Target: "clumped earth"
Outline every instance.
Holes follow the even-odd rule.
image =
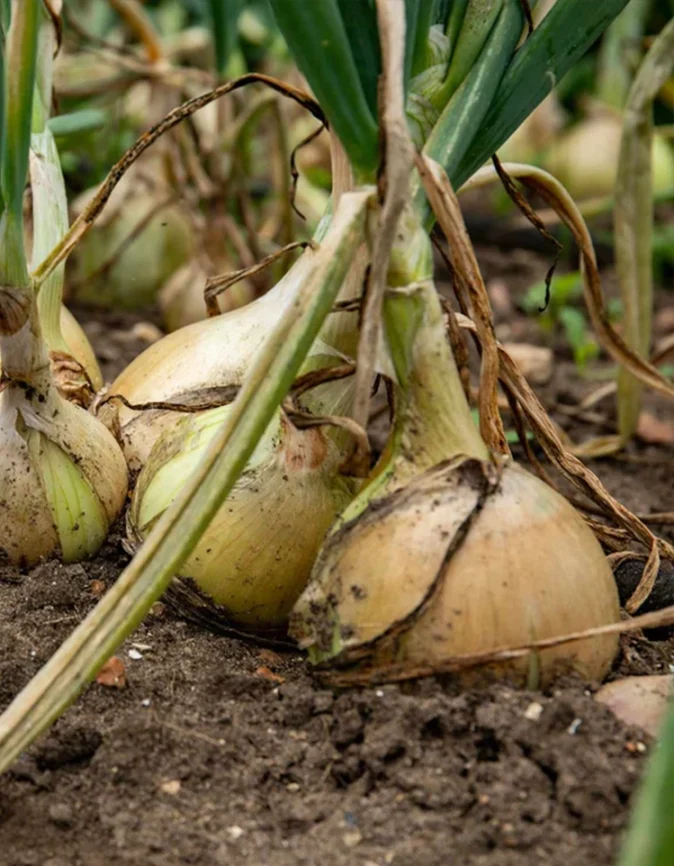
[[[569,679],[546,693],[516,691],[502,684],[482,691],[462,691],[448,678],[345,692],[330,692],[293,650],[273,650],[214,633],[184,621],[160,602],[137,632],[118,651],[119,664],[107,670],[107,685],[98,683],[0,779],[0,866],[303,866],[446,866],[449,862],[473,866],[606,866],[614,862],[634,791],[653,743],[643,731],[626,726],[592,698],[596,686]],[[50,561],[26,573],[0,563],[0,707],[5,707],[72,630],[127,563],[119,527],[94,562],[67,566]],[[592,464],[611,491],[636,511],[663,511],[670,508],[672,448],[634,443],[621,458]],[[109,379],[152,337],[147,326],[131,328],[140,319],[81,312]],[[654,644],[639,636],[624,639],[612,676],[670,672],[674,642]],[[563,361],[542,393],[547,406],[577,398],[593,388]],[[601,431],[558,416],[572,436],[588,436]],[[513,314],[512,330],[528,334],[531,326]]]

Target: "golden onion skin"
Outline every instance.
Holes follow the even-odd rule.
[[[507,464],[494,491],[484,494],[482,464],[471,459],[460,466],[442,463],[395,492],[371,504],[359,518],[337,530],[328,539],[314,569],[311,582],[296,606],[291,619],[291,633],[316,661],[367,661],[371,665],[434,666],[465,654],[484,653],[619,621],[619,600],[611,569],[594,535],[569,503],[544,483],[514,464]],[[607,674],[617,650],[618,636],[608,635],[543,650],[537,656],[539,682],[544,685],[562,672],[575,671],[588,680],[599,680]],[[471,680],[511,679],[523,685],[530,679],[532,656],[468,670],[462,677]]]
[[[133,405],[159,401],[203,403],[214,396],[213,390],[240,386],[253,358],[293,297],[295,289],[308,272],[311,260],[305,254],[274,289],[251,303],[222,315],[193,323],[169,334],[150,346],[123,371],[110,388],[110,395],[120,395]],[[164,431],[171,428],[183,417],[179,412],[154,410],[137,412],[120,404],[119,415],[122,448],[131,470],[138,470],[145,464],[154,445]]]

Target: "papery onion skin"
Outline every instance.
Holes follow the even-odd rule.
[[[307,581],[317,551],[335,517],[354,495],[350,483],[337,475],[340,453],[320,429],[298,430],[282,415],[278,414],[262,438],[236,486],[201,537],[195,550],[180,569],[180,576],[192,578],[203,596],[219,607],[219,614],[228,621],[251,630],[277,630],[285,624],[288,614]],[[184,419],[172,430],[167,430],[155,445],[136,485],[128,519],[135,536],[143,538],[182,488],[230,407],[226,406]]]
[[[480,502],[479,484],[474,481],[479,461],[468,461],[459,468],[446,464],[433,468],[393,494],[373,502],[361,517],[334,533],[324,545],[308,587],[293,610],[291,632],[315,661],[365,659],[374,666],[390,663],[406,666],[441,664],[457,656],[525,645],[537,639],[557,636],[619,621],[619,602],[611,570],[596,538],[573,508],[558,493],[513,463],[506,466],[496,490]],[[563,672],[574,671],[589,680],[601,680],[609,670],[617,649],[617,636],[610,635],[542,650],[537,657],[541,685]],[[469,680],[511,679],[523,686],[530,676],[531,656],[469,670],[461,676]],[[417,609],[408,626],[401,625]],[[466,537],[456,544],[461,531]]]
[[[216,317],[194,323],[168,335],[150,346],[123,371],[110,388],[109,395],[118,394],[135,406],[151,402],[203,403],[213,399],[214,390],[235,388],[241,384],[252,360],[305,278],[311,266],[311,256],[306,251],[276,286],[266,294],[245,306]],[[178,411],[135,411],[123,405],[118,405],[122,447],[130,469],[138,470],[145,464],[153,446],[164,430],[169,429],[182,417]]]

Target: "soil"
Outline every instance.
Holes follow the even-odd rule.
[[[592,697],[597,685],[568,679],[545,693],[514,690],[505,685],[462,692],[450,677],[339,693],[327,689],[296,651],[275,651],[213,633],[180,619],[160,602],[117,654],[125,686],[95,684],[0,780],[0,866],[302,866],[446,866],[452,862],[472,866],[606,866],[614,862],[634,792],[653,742],[643,731],[626,726]],[[117,529],[94,561],[75,565],[47,562],[25,573],[0,565],[0,707],[5,707],[48,658],[129,561]],[[634,443],[619,458],[590,462],[611,492],[638,513],[671,510],[672,445]],[[153,313],[114,315],[74,308],[94,342],[108,381],[152,338]],[[551,382],[538,391],[558,422],[577,440],[605,431],[559,413],[558,403],[574,404],[598,384],[579,375],[562,343]],[[671,672],[674,659],[674,641],[653,643],[638,635],[625,639],[611,677]],[[511,300],[547,268],[545,257],[499,253],[481,250],[487,280],[505,280]],[[499,325],[515,338],[544,345],[547,338],[514,308]],[[662,402],[649,396],[648,408],[667,421],[672,416]],[[671,305],[672,295],[662,292],[658,306]],[[599,407],[611,424],[610,400]]]

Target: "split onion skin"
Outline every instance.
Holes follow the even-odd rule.
[[[597,540],[571,505],[551,488],[513,463],[505,466],[496,490],[480,502],[479,461],[469,460],[458,469],[452,464],[438,465],[395,492],[373,501],[360,517],[336,530],[326,542],[314,569],[311,582],[296,606],[291,619],[291,633],[317,662],[347,663],[365,660],[374,667],[391,663],[402,666],[439,665],[461,655],[495,651],[619,621],[619,602],[611,568]],[[618,636],[609,635],[541,650],[537,655],[539,683],[544,686],[561,673],[575,671],[587,680],[601,680],[609,670],[617,650]],[[510,680],[523,686],[530,680],[532,657],[467,669],[460,677],[468,681]]]

